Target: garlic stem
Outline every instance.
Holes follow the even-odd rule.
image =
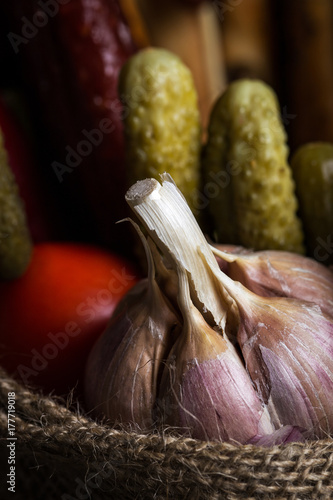
[[[188,274],[192,299],[195,305],[205,317],[211,315],[215,324],[224,330],[226,322],[227,311],[232,302],[230,298],[221,288],[214,275],[220,272],[218,264],[196,220],[186,202],[184,197],[168,174],[161,175],[162,185],[156,179],[147,179],[139,181],[130,188],[126,194],[126,200],[143,224],[151,237],[169,260],[175,269],[179,266],[185,269]],[[199,259],[199,250],[204,254],[205,259]]]

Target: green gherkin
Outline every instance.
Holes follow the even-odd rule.
[[[191,72],[176,55],[166,50],[157,48],[148,48],[140,51],[126,62],[121,71],[119,81],[119,94],[124,106],[124,112],[123,116],[126,152],[126,159],[129,185],[148,177],[159,178],[159,174],[166,172],[170,174],[193,209],[193,195],[198,190],[201,146],[201,129],[197,95]]]
[[[203,156],[203,191],[209,201],[209,208],[218,241],[222,243],[238,244],[258,250],[265,249],[277,249],[304,253],[302,224],[296,214],[298,207],[291,170],[287,162],[288,150],[286,143],[286,135],[281,121],[278,102],[275,94],[269,86],[258,80],[241,79],[231,83],[212,109],[208,131],[208,137]]]
[[[25,213],[24,209],[13,174],[8,164],[7,154],[4,145],[1,130],[0,132],[0,279],[6,280],[16,278],[22,275],[26,269],[30,261],[32,249],[32,244],[29,231],[27,227]]]
[[[325,142],[314,142],[305,144],[298,148],[291,158],[291,165],[296,184],[296,191],[299,201],[300,209],[300,213],[303,223],[307,250],[310,256],[326,264],[333,264],[333,144]]]

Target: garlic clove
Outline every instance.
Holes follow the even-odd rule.
[[[180,281],[179,301],[184,321],[184,326],[181,334],[172,349],[163,372],[158,401],[162,422],[176,427],[198,439],[226,441],[237,443],[244,443],[258,434],[263,435],[272,433],[274,429],[270,421],[267,411],[260,401],[257,395],[235,348],[227,338],[209,326],[190,299],[188,283],[184,272],[179,271]]]
[[[285,251],[267,251],[247,252],[243,250],[239,251],[236,247],[230,251],[225,251],[224,245],[211,246],[213,252],[219,260],[220,268],[234,280],[240,282],[250,290],[261,296],[282,296],[296,298],[315,303],[326,313],[333,314],[333,271],[322,264],[308,257]]]
[[[112,316],[106,329],[94,346],[87,363],[85,381],[85,399],[87,407],[95,416],[105,417],[112,423],[119,423],[138,427],[141,431],[151,429],[153,425],[153,411],[161,369],[162,360],[166,357],[174,340],[173,335],[177,335],[179,320],[175,312],[155,281],[154,268],[148,245],[145,245],[148,261],[148,279],[143,280],[133,287],[120,303]]]
[[[298,426],[307,430],[307,438],[321,438],[333,432],[332,396],[333,392],[333,319],[321,311],[319,307],[311,303],[289,298],[275,297],[261,297],[246,289],[241,283],[233,281],[222,273],[218,277],[237,304],[240,317],[237,339],[245,361],[247,370],[262,401],[266,406],[276,429],[284,425]]]

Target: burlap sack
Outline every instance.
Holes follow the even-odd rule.
[[[163,434],[142,435],[135,432],[127,432],[100,425],[80,413],[79,409],[52,398],[43,397],[25,388],[9,377],[0,368],[1,428],[1,499],[49,500],[114,499],[151,499],[158,500],[175,499],[188,500],[225,499],[230,500],[243,499],[322,499],[333,498],[333,440],[329,439],[303,444],[292,444],[267,448],[203,442],[192,439]],[[15,459],[16,493],[9,492],[4,478],[8,472],[9,437],[7,416],[9,392],[15,392]]]

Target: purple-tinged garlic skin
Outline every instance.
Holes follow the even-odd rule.
[[[306,440],[304,430],[296,426],[285,425],[272,433],[273,434],[262,436],[257,436],[245,444],[254,444],[258,446],[269,447],[277,445],[298,442],[305,442]]]
[[[323,438],[333,433],[333,319],[322,312],[318,306],[293,299],[279,298],[262,298],[248,292],[246,298],[239,283],[239,300],[238,304],[241,317],[240,326],[237,337],[250,376],[262,401],[266,404],[274,426],[278,428],[283,425],[298,426],[305,429],[307,439]]]
[[[233,350],[228,346],[227,350],[216,358],[201,362],[194,360],[192,364],[184,374],[178,389],[180,403],[178,411],[178,419],[180,427],[190,429],[191,436],[204,440],[216,440],[238,444],[243,444],[256,434],[266,434],[272,430],[271,423],[265,410],[253,388],[248,376],[240,362],[236,359]]]
[[[222,254],[217,258],[220,268],[232,279],[241,283],[247,288],[258,295],[266,297],[275,296],[295,298],[317,304],[323,312],[333,315],[333,274],[332,270],[311,258],[289,252],[272,250],[252,252],[245,250],[230,249],[229,252],[224,245],[215,245],[216,249],[229,254],[224,255],[230,261],[224,260]]]
[[[158,398],[162,424],[167,424],[195,438],[205,440],[215,440],[243,444],[257,435],[271,434],[275,430],[265,408],[255,391],[251,381],[235,348],[225,336],[211,328],[189,298],[189,291],[182,285],[180,289],[180,306],[184,322],[182,333],[174,345],[166,362],[162,377]]]
[[[97,341],[89,357],[86,369],[85,384],[85,398],[86,406],[96,417],[104,417],[112,424],[125,424],[143,430],[151,430],[153,423],[153,407],[155,403],[161,361],[170,347],[172,333],[179,323],[177,318],[155,281],[142,280],[130,290],[117,307],[105,331]]]

